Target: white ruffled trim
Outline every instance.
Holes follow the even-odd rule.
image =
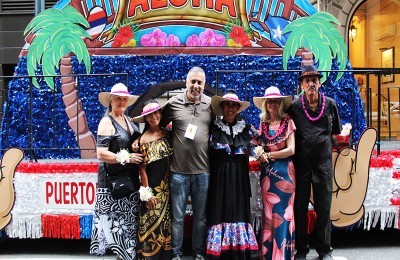
[[[243,120],[239,121],[237,121],[237,123],[233,126],[232,127],[233,133],[233,137],[242,132],[246,125],[245,121]],[[230,135],[230,127],[227,125],[223,123],[222,119],[217,118],[214,122],[214,124],[220,128],[221,130],[229,135]]]
[[[369,230],[376,227],[378,223],[379,219],[380,221],[380,229],[383,230],[386,228],[394,228],[398,229],[399,211],[399,207],[397,206],[388,206],[386,207],[379,207],[367,208],[365,209],[364,218],[364,229]]]
[[[34,239],[43,237],[42,236],[42,230],[41,215],[13,215],[12,220],[6,228],[6,232],[9,237],[12,238],[34,238]]]

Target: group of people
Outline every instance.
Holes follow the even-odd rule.
[[[102,256],[108,248],[117,254],[117,259],[182,259],[182,246],[184,235],[184,222],[189,195],[193,212],[192,253],[194,259],[305,259],[309,249],[307,226],[308,206],[312,190],[314,208],[317,214],[316,231],[316,248],[320,259],[331,259],[330,230],[330,210],[332,194],[332,138],[342,130],[336,102],[319,91],[321,75],[313,65],[306,65],[298,79],[303,92],[294,102],[291,96],[284,96],[277,87],[268,87],[263,97],[253,97],[253,103],[261,110],[259,131],[240,117],[240,113],[250,106],[250,102],[240,100],[235,90],[228,90],[221,96],[209,97],[203,93],[206,80],[205,71],[199,67],[193,67],[187,74],[185,91],[175,96],[162,106],[155,100],[147,100],[140,115],[131,119],[124,114],[125,110],[136,101],[137,97],[129,94],[126,86],[120,83],[114,85],[110,92],[101,92],[98,99],[107,109],[105,116],[99,123],[97,135],[97,155],[100,162],[90,253]],[[251,223],[250,210],[251,191],[249,174],[249,158],[251,154],[257,159],[261,169],[260,182],[263,202],[262,227],[258,240]],[[129,172],[136,191],[123,198],[114,198],[111,192],[109,177],[124,172]],[[124,149],[129,151],[129,156],[123,163],[117,153]],[[142,135],[132,120],[137,123],[146,123]],[[149,196],[141,195],[142,189],[149,192]],[[171,123],[172,128],[164,128]]]

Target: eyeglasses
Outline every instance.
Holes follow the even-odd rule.
[[[267,99],[266,103],[267,102],[269,104],[279,104],[280,103],[280,99]]]

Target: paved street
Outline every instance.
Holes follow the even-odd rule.
[[[376,229],[370,231],[360,230],[350,231],[333,231],[332,242],[334,249],[333,256],[335,260],[378,260],[382,259],[389,260],[395,260],[400,259],[400,231],[393,229],[387,229],[383,231]],[[67,240],[45,239],[9,239],[1,242],[0,249],[0,259],[28,259],[32,260],[51,259],[56,259],[60,260],[67,259],[99,259],[112,260],[116,257],[110,253],[105,256],[90,256],[88,252],[90,240]],[[190,241],[185,241],[184,246],[185,260],[191,259],[190,254]],[[316,250],[312,250],[307,259],[312,260],[317,258]]]
[[[395,260],[400,259],[400,230],[394,229],[387,229],[383,230],[375,229],[369,231],[358,229],[351,231],[334,230],[332,233],[332,244],[334,249],[333,256],[335,260]],[[115,260],[115,256],[110,251],[104,256],[93,256],[88,254],[90,242],[88,239],[82,240],[41,239],[8,239],[0,238],[0,259],[27,259],[32,260],[55,259],[59,260],[70,259],[82,260],[86,259],[111,260]],[[396,150],[400,145],[400,141],[390,141],[392,142],[383,141],[381,144],[381,150]],[[184,241],[184,260],[190,260],[190,241]],[[313,260],[318,259],[315,250],[312,250],[306,259]]]

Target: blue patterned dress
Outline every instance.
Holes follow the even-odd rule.
[[[294,232],[295,228],[293,211],[295,192],[295,172],[291,157],[281,159],[276,159],[261,167],[260,183],[262,194],[263,208],[262,221],[261,248],[263,259],[270,260],[294,259],[294,243],[295,239]],[[279,129],[279,127],[270,129],[266,127],[266,122],[261,123],[259,131],[260,136],[259,145],[263,145],[266,152],[271,152],[280,150],[286,148],[286,140],[291,132],[295,132],[295,126],[292,120],[288,117],[282,119],[281,124],[286,120],[286,126],[280,135],[272,140],[267,140],[266,135],[273,137]],[[268,129],[268,133],[264,130]]]
[[[210,148],[210,176],[209,191],[207,205],[207,223],[208,227],[207,246],[207,259],[250,259],[258,256],[258,246],[250,220],[250,200],[251,194],[249,174],[249,161],[247,153],[247,145],[251,139],[250,128],[243,120],[230,125],[217,118],[213,123],[211,127]]]

